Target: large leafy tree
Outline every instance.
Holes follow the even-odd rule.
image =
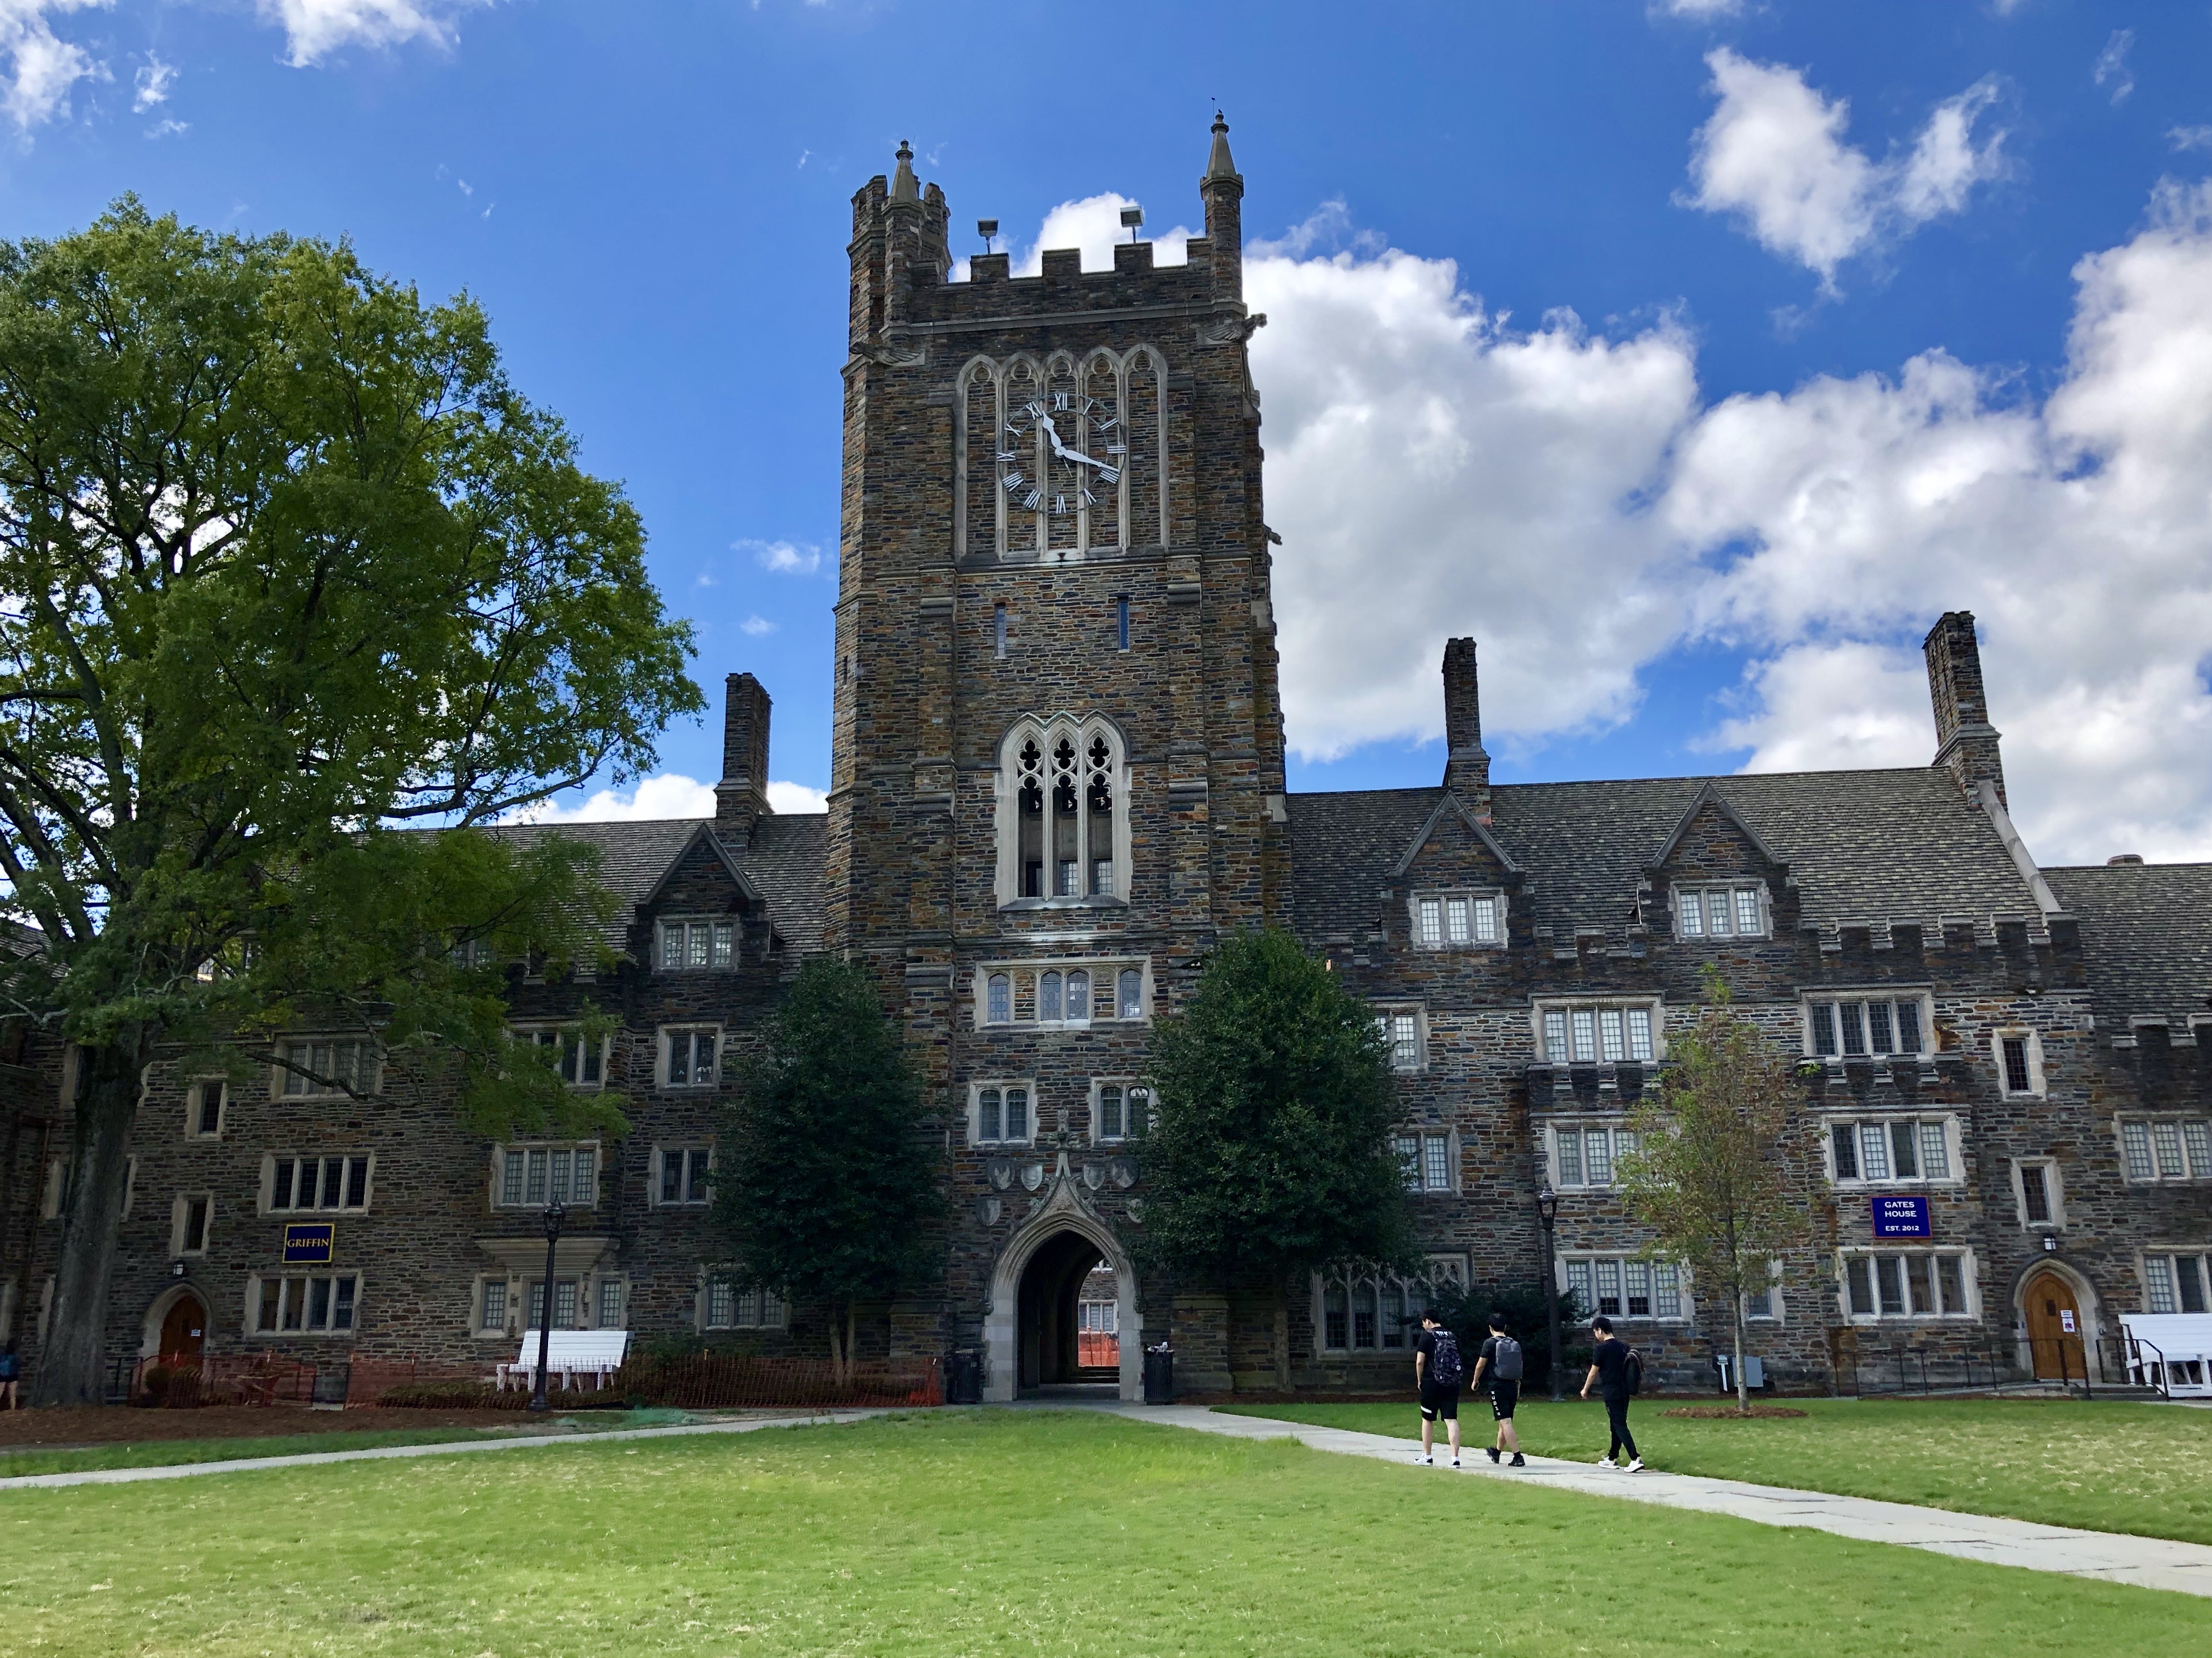
[[[1358,1260],[1398,1265],[1408,1256],[1412,1230],[1402,1166],[1390,1143],[1401,1114],[1373,1010],[1285,933],[1273,931],[1231,936],[1212,953],[1184,1007],[1157,1025],[1153,1046],[1156,1114],[1143,1147],[1145,1254],[1175,1272],[1219,1281],[1260,1275],[1281,1284],[1332,1261]]]
[[[588,865],[576,848],[466,831],[605,769],[619,779],[652,763],[657,731],[702,701],[684,671],[690,641],[645,577],[641,525],[618,489],[583,471],[562,423],[510,386],[480,308],[465,296],[439,306],[364,268],[347,245],[209,234],[125,199],[87,230],[57,240],[0,243],[0,865],[7,909],[43,938],[6,987],[12,1008],[78,1048],[66,1226],[40,1395],[83,1400],[94,1389],[130,1128],[144,1069],[160,1048],[242,1042],[241,1059],[289,1063],[273,1033],[301,1018],[441,1053],[462,1071],[470,1110],[489,1125],[564,1109],[549,1069],[503,1042],[500,975],[463,945],[561,959],[590,937],[597,908]]]
[[[923,1131],[920,1092],[900,1040],[866,970],[854,963],[819,956],[802,966],[750,1061],[744,1066],[715,1180],[714,1214],[730,1249],[731,1278],[739,1284],[828,1308],[833,1370],[841,1387],[852,1379],[856,1303],[885,1298],[926,1280],[937,1263],[944,1202],[937,1181],[938,1160]]]
[[[1798,1091],[1794,1061],[1733,1006],[1730,992],[1717,969],[1708,967],[1698,1019],[1693,1029],[1672,1037],[1656,1097],[1648,1097],[1631,1119],[1640,1148],[1615,1166],[1626,1208],[1655,1234],[1651,1254],[1687,1265],[1705,1304],[1731,1309],[1733,1370],[1740,1410],[1747,1408],[1743,1369],[1745,1295],[1766,1291],[1781,1263],[1808,1231],[1801,1198],[1793,1189],[1780,1145]]]

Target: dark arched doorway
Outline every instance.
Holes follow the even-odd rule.
[[[1103,1269],[1112,1273],[1096,1242],[1072,1230],[1056,1234],[1036,1247],[1022,1272],[1018,1296],[1018,1386],[1022,1390],[1085,1385],[1118,1386],[1118,1365],[1083,1363],[1080,1306],[1086,1280]]]
[[[157,1356],[161,1363],[169,1365],[198,1364],[203,1356],[208,1324],[206,1308],[197,1296],[188,1291],[179,1294],[163,1316],[159,1333]]]

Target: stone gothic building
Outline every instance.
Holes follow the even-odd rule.
[[[947,1151],[953,1235],[942,1292],[883,1309],[866,1340],[894,1357],[980,1349],[990,1398],[1081,1376],[1077,1327],[1118,1331],[1121,1386],[1133,1393],[1139,1343],[1172,1338],[1187,1386],[1372,1385],[1405,1374],[1404,1315],[1435,1280],[1527,1284],[1546,1270],[1535,1194],[1556,1189],[1558,1279],[1630,1332],[1663,1376],[1700,1384],[1729,1315],[1682,1272],[1646,1260],[1612,1182],[1627,1119],[1715,965],[1806,1077],[1788,1153],[1817,1238],[1749,1312],[1772,1375],[1801,1388],[1903,1352],[2075,1372],[2121,1312],[2203,1309],[2212,1245],[2212,865],[2039,869],[2013,825],[1969,615],[1945,615],[1926,640],[1936,751],[1925,768],[1493,786],[1481,737],[1474,641],[1452,640],[1442,662],[1449,754],[1434,788],[1287,794],[1260,437],[1241,272],[1240,180],[1218,121],[1200,186],[1206,231],[1173,266],[1132,240],[1101,270],[1050,250],[1032,277],[987,254],[952,282],[945,196],[916,182],[908,151],[854,197],[831,802],[826,817],[775,816],[765,801],[770,700],[750,674],[727,680],[725,768],[713,819],[562,827],[598,844],[618,899],[614,983],[514,983],[515,1023],[562,1044],[574,1086],[617,1090],[631,1132],[605,1141],[495,1145],[467,1139],[434,1079],[326,1036],[315,1068],[358,1076],[367,1098],[313,1096],[295,1077],[252,1088],[155,1067],[142,1109],[109,1338],[118,1357],[196,1350],[370,1355],[492,1368],[543,1302],[540,1208],[556,1196],[572,1208],[550,1293],[556,1324],[707,1333],[767,1351],[820,1349],[815,1312],[716,1285],[706,1217],[729,1047],[754,1028],[799,959],[827,950],[868,962],[907,1032]],[[1373,1004],[1390,1040],[1426,1276],[1330,1273],[1281,1305],[1144,1279],[1129,1253],[1142,1228],[1148,1034],[1224,932],[1287,926]],[[42,1336],[61,1199],[53,1079],[0,1064],[11,1102],[0,1172],[0,1327]],[[597,1052],[562,1032],[587,993],[622,1023]],[[328,1260],[287,1265],[287,1224],[331,1223]]]

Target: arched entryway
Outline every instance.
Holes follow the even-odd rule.
[[[196,1364],[204,1355],[210,1326],[206,1304],[195,1289],[179,1284],[164,1292],[148,1309],[142,1341],[142,1356],[171,1364]]]
[[[1132,1264],[1109,1226],[1073,1198],[1066,1181],[1044,1209],[1008,1242],[994,1270],[985,1321],[986,1399],[1009,1403],[1024,1391],[1092,1382],[1114,1385],[1117,1397],[1131,1401],[1141,1398],[1141,1321],[1136,1277]],[[1084,1284],[1101,1266],[1113,1275],[1113,1319],[1118,1340],[1114,1370],[1083,1365],[1080,1332]]]
[[[1118,1382],[1118,1369],[1085,1364],[1082,1334],[1084,1286],[1095,1275],[1115,1276],[1096,1242],[1079,1233],[1063,1230],[1042,1242],[1031,1254],[1018,1285],[1018,1387],[1020,1391],[1081,1385],[1113,1385]]]

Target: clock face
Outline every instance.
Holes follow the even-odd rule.
[[[1127,452],[1117,401],[1065,392],[1054,392],[1034,397],[1008,411],[996,456],[1000,487],[1012,506],[1064,519],[1100,504],[1102,492],[1119,483]]]

